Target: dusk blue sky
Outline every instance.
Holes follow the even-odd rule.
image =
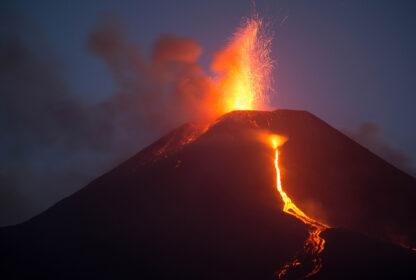
[[[348,131],[352,134],[363,122],[371,122],[381,131],[375,137],[395,151],[400,150],[414,162],[416,158],[416,110],[416,85],[415,81],[416,57],[416,23],[414,1],[303,0],[283,1],[258,1],[256,1],[257,11],[273,23],[274,38],[272,56],[276,63],[274,75],[276,93],[271,100],[271,108],[285,108],[309,111],[338,129]],[[169,33],[194,39],[203,47],[202,64],[208,73],[212,54],[227,43],[227,38],[237,29],[243,16],[249,16],[252,10],[252,1],[239,0],[183,1],[97,1],[30,1],[15,0],[3,2],[0,6],[3,14],[18,13],[34,28],[18,32],[27,33],[27,45],[39,40],[48,47],[48,51],[59,63],[60,75],[71,93],[78,96],[87,103],[99,102],[112,94],[115,85],[106,63],[86,52],[86,42],[89,34],[98,24],[101,13],[117,14],[124,23],[129,41],[139,43],[150,56],[151,45],[160,33]],[[39,206],[33,207],[34,211],[46,207],[59,197],[66,195],[82,186],[76,186],[58,194]],[[154,140],[152,136],[140,142],[136,148],[144,147]],[[93,172],[86,176],[86,181],[100,175]],[[0,31],[7,34],[9,26],[4,25]],[[31,216],[25,212],[24,217]],[[287,16],[287,20],[279,23]]]

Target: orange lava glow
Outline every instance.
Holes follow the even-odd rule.
[[[226,48],[216,54],[215,59],[211,66],[212,70],[218,75],[216,85],[221,97],[221,106],[224,113],[236,110],[245,110],[262,109],[267,101],[271,86],[271,72],[273,64],[270,58],[271,46],[271,37],[267,36],[266,25],[263,19],[256,16],[246,20],[233,36]]]
[[[245,21],[243,25],[232,37],[227,47],[216,54],[215,59],[211,66],[212,69],[217,75],[214,88],[220,100],[216,105],[220,108],[219,110],[225,113],[235,110],[242,110],[265,109],[271,89],[271,74],[273,67],[273,62],[270,57],[272,37],[267,35],[267,26],[262,18],[254,16]],[[330,227],[309,217],[294,204],[282,187],[278,162],[278,147],[284,144],[286,139],[280,136],[274,135],[272,136],[268,135],[267,139],[268,143],[272,142],[275,153],[275,159],[276,179],[277,189],[281,196],[284,203],[283,211],[295,217],[310,226],[309,233],[309,237],[305,244],[305,249],[301,255],[311,257],[314,269],[305,276],[308,277],[317,273],[322,268],[322,262],[319,255],[324,248],[325,240],[320,237],[320,233]],[[288,271],[295,267],[301,266],[303,259],[300,257],[294,257],[291,262],[283,267],[278,274],[278,278],[284,278]]]
[[[276,183],[277,189],[281,196],[284,203],[283,211],[295,217],[310,226],[309,233],[309,237],[306,242],[305,247],[305,253],[310,255],[313,257],[314,269],[305,276],[309,277],[317,273],[322,268],[322,261],[319,255],[324,250],[325,240],[320,237],[320,233],[330,227],[309,217],[294,204],[282,187],[280,171],[278,163],[279,154],[278,147],[284,144],[286,139],[276,135],[272,135],[271,138],[272,145],[275,152],[275,159],[274,163],[276,172]],[[278,277],[281,278],[285,275],[290,267],[294,267],[301,264],[298,258],[295,257],[291,262],[283,267],[278,274]]]

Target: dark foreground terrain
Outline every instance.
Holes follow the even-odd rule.
[[[283,187],[298,207],[310,216],[333,227],[321,234],[326,240],[325,249],[322,253],[323,267],[312,279],[413,279],[416,272],[416,253],[402,246],[416,247],[416,180],[387,163],[311,114],[299,111],[279,110],[272,112],[242,111],[229,113],[208,126],[192,124],[182,126],[156,142],[113,170],[96,179],[80,191],[61,201],[43,213],[22,224],[0,229],[0,278],[5,279],[213,279],[273,279],[274,272],[303,247],[309,229],[300,221],[282,211],[282,201],[275,187],[274,153],[270,145],[259,140],[258,134],[271,133],[285,135],[289,140],[280,150],[280,166]]]

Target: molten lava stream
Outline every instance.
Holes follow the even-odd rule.
[[[276,171],[276,183],[277,189],[281,196],[284,203],[283,211],[295,217],[310,226],[309,233],[309,238],[307,239],[304,247],[305,249],[301,256],[296,256],[287,264],[283,266],[277,274],[277,278],[281,279],[287,276],[287,272],[301,265],[301,259],[312,258],[313,266],[313,270],[304,276],[306,278],[318,273],[322,266],[322,259],[318,256],[324,249],[325,240],[320,235],[320,233],[330,227],[309,217],[295,205],[284,191],[282,187],[279,167],[278,162],[278,157],[279,155],[278,148],[284,141],[282,138],[273,136],[271,140],[275,151],[275,159],[274,163]]]

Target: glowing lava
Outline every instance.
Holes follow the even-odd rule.
[[[217,53],[211,67],[218,76],[216,84],[217,89],[222,96],[221,105],[224,113],[236,110],[246,110],[259,109],[263,108],[271,88],[271,71],[273,67],[273,62],[270,57],[272,37],[267,35],[267,24],[257,15],[246,20],[233,36],[226,48]]]
[[[277,189],[281,196],[284,203],[283,211],[297,218],[310,226],[309,233],[309,237],[305,244],[305,251],[301,253],[301,256],[296,256],[287,264],[283,266],[277,275],[279,279],[283,278],[289,270],[301,265],[301,259],[308,256],[312,257],[313,266],[313,270],[306,275],[305,278],[315,274],[322,268],[322,259],[318,256],[324,249],[325,240],[320,237],[320,233],[330,227],[309,217],[293,203],[287,194],[283,191],[278,161],[279,154],[278,147],[284,143],[286,139],[273,134],[271,140],[275,153],[275,159],[274,163],[276,171],[276,183]]]
[[[261,17],[254,16],[245,21],[244,25],[234,34],[226,48],[218,52],[212,65],[212,70],[219,75],[214,88],[221,98],[220,105],[221,109],[224,113],[236,110],[247,110],[260,109],[264,108],[271,90],[271,73],[273,66],[273,62],[270,57],[272,37],[267,35],[267,27]],[[293,258],[290,263],[284,266],[277,275],[280,279],[286,276],[289,271],[300,266],[306,260],[312,260],[313,264],[313,269],[305,277],[311,276],[317,273],[323,265],[319,255],[324,248],[325,240],[320,237],[320,233],[330,227],[309,217],[297,207],[283,190],[281,185],[280,172],[278,165],[278,147],[284,143],[284,137],[272,136],[271,140],[275,154],[275,166],[277,177],[277,188],[283,200],[284,206],[283,211],[297,218],[310,226],[309,233],[309,237],[305,244],[305,249],[300,255]]]

